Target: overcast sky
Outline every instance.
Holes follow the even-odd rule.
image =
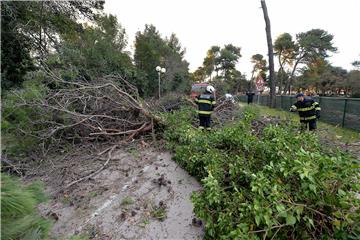
[[[190,70],[193,71],[201,65],[208,49],[213,45],[222,46],[229,43],[241,47],[242,56],[237,67],[243,73],[250,75],[251,69],[250,57],[257,53],[267,55],[267,45],[265,31],[265,25],[260,0],[133,0],[106,0],[105,7],[105,12],[116,15],[122,26],[126,29],[129,44],[128,48],[133,52],[135,35],[136,31],[143,31],[145,24],[154,24],[164,38],[174,32],[178,37],[182,45],[186,50],[185,58],[190,64]],[[271,23],[273,42],[282,32],[289,32],[295,38],[295,34],[315,28],[321,28],[334,35],[334,44],[339,50],[329,59],[332,64],[348,69],[352,69],[351,62],[360,58],[360,0],[266,0]]]

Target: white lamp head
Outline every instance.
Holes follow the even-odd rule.
[[[160,66],[157,66],[156,69],[156,71],[160,72],[162,70]]]
[[[161,72],[164,73],[166,72],[166,69],[165,68],[161,68]]]

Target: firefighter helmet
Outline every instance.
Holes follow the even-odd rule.
[[[206,91],[210,93],[214,93],[215,92],[215,88],[212,86],[210,85],[206,87]]]

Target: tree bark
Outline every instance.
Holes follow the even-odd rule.
[[[253,91],[252,87],[253,85],[254,80],[255,66],[254,67],[252,71],[252,74],[250,80],[249,88],[248,91]]]
[[[284,76],[285,71],[284,70],[283,66],[284,62],[281,61],[282,50],[281,52],[281,49],[278,55],[279,65],[280,66],[278,72],[278,80],[277,78],[279,85],[278,94],[282,95],[282,91]]]
[[[295,63],[290,76],[288,83],[288,94],[291,95],[291,88],[293,84],[294,76],[295,78],[295,73],[297,69],[297,67],[299,63],[303,58],[304,57],[300,57]]]
[[[269,78],[270,86],[270,99],[269,106],[271,107],[275,107],[275,102],[276,94],[275,89],[276,91],[276,85],[274,73],[274,57],[272,41],[271,32],[270,20],[268,14],[267,8],[265,0],[261,0],[261,5],[263,10],[264,18],[266,26],[267,43],[268,47],[269,67],[270,74]]]

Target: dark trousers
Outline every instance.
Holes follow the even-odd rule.
[[[200,126],[200,128],[203,128],[210,129],[211,117],[211,115],[205,115],[199,114]]]
[[[248,104],[252,103],[253,102],[253,98],[248,98],[247,100]]]
[[[314,119],[312,120],[304,120],[300,121],[301,123],[301,128],[302,130],[306,130],[309,129],[311,131],[316,130],[317,127],[316,122],[318,120]]]

